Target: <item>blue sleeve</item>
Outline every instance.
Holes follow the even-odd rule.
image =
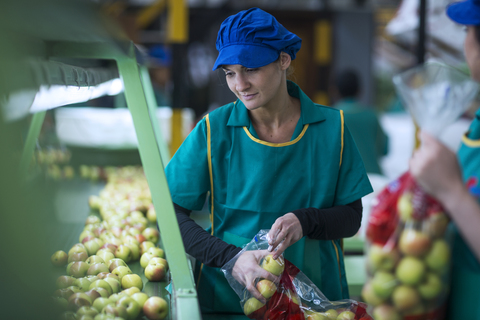
[[[210,189],[210,183],[208,167],[205,119],[202,119],[191,132],[174,155],[166,167],[165,172],[173,202],[189,210],[201,210],[205,202],[207,194]]]
[[[344,126],[343,149],[335,197],[335,201],[334,205],[345,205],[359,199],[373,191],[366,172],[363,161],[352,137],[346,125]]]

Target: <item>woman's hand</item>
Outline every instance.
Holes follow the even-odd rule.
[[[271,228],[268,234],[269,247],[268,250],[272,252],[273,250],[273,258],[276,259],[290,246],[295,243],[303,237],[303,231],[300,223],[298,219],[294,214],[290,212],[277,219]]]
[[[232,271],[232,276],[241,284],[256,298],[263,303],[266,303],[266,299],[260,294],[255,285],[255,279],[267,279],[277,283],[279,282],[279,278],[264,269],[260,265],[260,261],[270,253],[266,250],[252,250],[250,251],[245,251],[236,261]]]
[[[448,195],[452,189],[463,186],[461,172],[456,155],[449,149],[436,139],[425,132],[420,132],[421,145],[414,153],[410,161],[410,172],[424,190],[428,193],[440,200],[444,200]]]

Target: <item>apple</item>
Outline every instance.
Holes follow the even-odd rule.
[[[132,235],[128,234],[123,239],[124,244],[133,244],[137,246],[141,245],[140,244],[138,240]],[[133,230],[135,230],[134,228]]]
[[[68,255],[68,263],[76,261],[86,261],[87,257],[88,259],[88,255],[87,253],[82,251],[83,252],[75,252]]]
[[[91,255],[93,256],[88,257],[85,261],[87,264],[92,265],[96,263],[105,263],[103,259],[99,256],[95,255]]]
[[[410,285],[414,286],[421,282],[424,276],[426,271],[426,267],[423,261],[418,258],[410,256],[405,256],[399,263],[396,269],[396,275],[399,280],[404,284]]]
[[[120,266],[127,266],[127,263],[121,259],[117,258],[115,258],[110,260],[108,265],[109,269],[110,273],[111,272],[116,268]]]
[[[397,211],[401,221],[405,222],[413,218],[414,208],[413,210],[412,201],[413,196],[411,192],[403,192],[405,193],[401,194],[397,201]]]
[[[106,272],[102,272],[98,274],[97,275],[98,279],[103,279],[110,278],[110,277],[115,279],[119,281],[120,280],[118,276],[112,273]]]
[[[408,318],[410,318],[410,316],[417,318],[420,316],[424,316],[426,312],[426,309],[424,305],[420,303],[414,307],[410,309],[404,311],[403,314],[405,316]]]
[[[68,256],[69,256],[74,253],[79,252],[84,252],[88,254],[87,250],[83,244],[82,243],[78,243],[74,245],[73,245],[70,250],[69,249]]]
[[[275,260],[274,261],[273,256],[274,255],[270,254],[266,256],[265,256],[262,262],[262,267],[269,272],[277,276],[279,276],[283,273],[285,265],[282,255]]]
[[[144,274],[146,278],[150,281],[154,282],[163,280],[165,276],[166,272],[166,270],[165,265],[158,263],[154,263],[150,264],[150,262],[146,267],[144,271]]]
[[[442,291],[443,287],[442,282],[439,276],[436,274],[432,272],[428,272],[425,277],[425,280],[421,283],[419,284],[417,288],[421,297],[426,300],[431,300],[439,296]]]
[[[89,235],[82,238],[81,241],[82,244],[85,244],[85,242],[89,241],[97,237],[95,235],[93,232],[91,236],[89,233]]]
[[[97,289],[98,288],[92,289],[91,289],[84,292],[90,298],[92,302],[93,303],[97,298],[102,297],[101,293],[94,289]]]
[[[257,290],[261,293],[260,294],[267,299],[268,299],[273,296],[277,289],[276,285],[272,281],[265,279],[261,279],[256,285]]]
[[[362,288],[361,295],[363,299],[367,304],[375,307],[383,303],[387,299],[379,297],[375,292],[374,292],[371,281],[367,281]]]
[[[433,242],[430,251],[426,255],[424,259],[427,266],[430,269],[437,272],[442,272],[446,271],[447,267],[449,266],[451,253],[450,254],[450,249],[449,245],[444,239],[438,239]]]
[[[402,317],[396,310],[393,306],[385,304],[382,304],[375,307],[372,312],[373,318],[376,320],[400,320],[404,319]]]
[[[403,285],[398,285],[394,290],[392,294],[392,301],[397,310],[403,311],[414,308],[421,302],[421,298],[417,290],[411,286]]]
[[[76,292],[78,293],[74,293],[68,298],[69,308],[72,310],[78,310],[80,307],[85,306],[91,306],[92,304],[91,298],[89,296],[82,292]]]
[[[153,223],[157,222],[157,218],[155,210],[156,209],[152,206],[150,206],[147,211],[146,216],[147,220],[152,223]]]
[[[103,272],[109,272],[109,269],[106,264],[102,263],[95,263],[91,265],[90,265],[87,271],[87,274],[90,275],[96,275]]]
[[[308,320],[329,320],[329,318],[324,314],[317,312],[310,312],[306,315],[305,319]]]
[[[326,311],[325,314],[329,319],[333,320],[337,319],[338,315],[338,312],[337,311],[333,309],[330,309]]]
[[[104,243],[100,249],[104,249],[108,250],[112,253],[114,253],[118,246],[114,244],[110,243]]]
[[[418,257],[425,255],[430,248],[431,244],[431,238],[425,233],[409,228],[403,230],[400,236],[399,241],[399,248],[402,253],[406,255],[410,255]]]
[[[436,212],[428,217],[424,222],[425,227],[426,231],[431,237],[435,238],[439,238],[443,237],[450,221],[449,217],[444,213],[442,212]]]
[[[146,293],[142,292],[137,292],[130,296],[139,304],[139,305],[142,309],[146,301],[149,297]]]
[[[104,280],[111,286],[113,293],[117,293],[121,291],[121,284],[119,280],[112,277],[106,277]]]
[[[126,245],[131,251],[132,261],[138,261],[140,257],[140,251],[139,246],[132,243],[127,243]]]
[[[152,254],[157,257],[165,258],[165,254],[163,249],[156,247],[151,247],[146,251]]]
[[[157,257],[151,252],[148,251],[141,255],[140,260],[140,264],[142,268],[146,268],[149,262],[152,258]]]
[[[146,241],[147,241],[147,240],[144,235],[140,233],[141,234],[138,234],[134,236],[135,238],[138,242],[140,244]]]
[[[64,266],[68,263],[68,254],[62,250],[57,250],[51,257],[51,263],[55,266],[59,267]]]
[[[78,287],[83,291],[85,291],[89,290],[89,285],[90,287],[91,282],[88,278],[84,277],[80,278],[74,280],[76,281],[72,284]]]
[[[127,295],[126,293],[120,292],[118,293],[114,293],[108,297],[109,299],[110,300],[116,304],[117,301],[122,297]]]
[[[100,248],[102,244],[99,243],[97,239],[99,238],[95,238],[85,242],[84,245],[87,250],[89,256],[93,255],[97,254],[96,253]]]
[[[166,259],[158,257],[152,257],[148,262],[148,264],[154,264],[159,263],[164,265],[165,266],[165,270],[168,271],[168,263]]]
[[[116,303],[117,306],[121,306],[125,308],[127,312],[127,319],[135,319],[140,313],[141,309],[139,305],[135,300],[128,296],[123,296],[125,297],[120,298]]]
[[[94,317],[99,313],[94,307],[90,306],[81,306],[76,312],[76,314],[77,318],[82,316],[84,315],[89,316],[93,318]]]
[[[160,234],[158,230],[155,228],[151,227],[147,227],[147,228],[143,230],[142,234],[146,239],[147,240],[152,242],[155,244],[157,244],[160,238]]]
[[[66,275],[61,275],[63,276],[59,276],[56,281],[56,288],[59,289],[67,288],[68,287],[74,285],[74,284],[77,279],[74,277]]]
[[[155,296],[152,296],[146,300],[143,306],[143,312],[146,317],[150,320],[160,320],[165,319],[168,313],[168,307],[167,302],[163,298]]]
[[[100,218],[98,216],[94,215],[91,215],[87,216],[85,223],[86,225],[89,224],[96,224],[101,222]]]
[[[343,311],[337,316],[337,320],[351,320],[355,319],[355,313],[354,313],[351,311]]]
[[[141,292],[141,290],[137,287],[133,286],[133,287],[128,288],[121,291],[122,294],[127,294],[125,295],[131,296],[136,293]]]
[[[381,270],[390,271],[394,268],[400,257],[399,252],[394,248],[389,248],[389,247],[377,244],[372,244],[369,249],[368,254],[368,261],[373,268],[373,270]]]
[[[109,261],[115,258],[115,257],[114,253],[110,252],[108,249],[100,249],[97,253],[96,255],[101,258],[104,262],[105,264],[109,265]]]
[[[103,314],[112,315],[115,317],[126,319],[128,318],[128,314],[126,309],[122,306],[113,305],[111,304],[107,304],[102,310],[102,312]]]
[[[76,317],[75,313],[72,311],[65,311],[67,312],[63,312],[60,316],[59,319],[62,320],[77,320]]]
[[[115,252],[115,257],[123,260],[127,263],[131,261],[132,259],[132,255],[131,251],[129,247],[123,244],[118,246]]]
[[[109,304],[114,305],[115,305],[114,302],[109,299],[109,298],[100,297],[96,299],[95,299],[92,305],[98,312],[101,312],[105,306]]]
[[[109,291],[106,289],[102,287],[96,287],[91,289],[88,291],[93,291],[97,292],[100,296],[101,297],[107,298],[111,295]]]
[[[118,276],[120,281],[121,281],[124,276],[130,274],[132,274],[132,272],[129,267],[123,266],[119,266],[113,270],[112,273]]]
[[[52,298],[55,306],[59,311],[63,311],[67,310],[68,306],[68,302],[65,298],[57,296],[53,296]]]
[[[371,281],[373,291],[378,297],[386,299],[391,295],[397,285],[397,281],[395,277],[392,273],[384,271],[377,271],[374,275]]]
[[[75,261],[71,266],[69,269],[70,275],[76,278],[80,278],[85,276],[90,266],[91,265],[89,265],[83,261]]]
[[[148,241],[141,242],[140,245],[140,252],[142,256],[145,252],[147,252],[149,248],[154,247],[155,247],[155,244],[153,242],[146,240]]]
[[[71,286],[67,288],[59,289],[55,290],[54,295],[56,297],[60,297],[68,300],[69,297],[74,293],[81,292],[81,290],[79,289],[74,289],[75,287],[73,286]],[[76,288],[78,288],[77,286]]]
[[[99,287],[103,288],[107,290],[110,296],[113,292],[113,290],[112,288],[108,282],[102,279],[101,280],[97,280],[91,283],[89,287],[89,289],[94,289],[98,287]]]
[[[123,289],[127,289],[131,287],[136,287],[140,289],[140,292],[143,288],[143,282],[141,278],[138,274],[132,274],[134,273],[130,274],[127,274],[121,278],[121,284]]]

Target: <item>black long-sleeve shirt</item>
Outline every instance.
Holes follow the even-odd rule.
[[[362,205],[361,198],[347,205],[337,206],[325,209],[311,208],[304,208],[292,211],[299,220],[303,231],[303,235],[312,239],[323,240],[333,240],[353,236],[358,230],[360,226],[362,217]],[[190,217],[191,211],[174,203],[175,210],[186,252],[191,255],[196,259],[211,267],[221,267],[235,256],[242,248],[229,244],[207,232],[192,219]]]

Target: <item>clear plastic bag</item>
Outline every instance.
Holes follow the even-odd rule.
[[[329,301],[317,287],[294,265],[282,256],[277,259],[278,263],[274,261],[268,261],[273,267],[270,271],[279,274],[279,283],[264,285],[268,293],[267,303],[263,304],[251,295],[249,291],[233,277],[232,270],[239,256],[246,251],[255,250],[265,250],[269,247],[267,237],[269,230],[262,229],[257,234],[234,258],[221,268],[227,280],[239,297],[241,306],[245,313],[250,319],[263,320],[346,320],[354,319],[359,320],[372,320],[366,310],[367,304],[348,299],[336,301]],[[263,264],[270,259],[267,254],[260,262],[261,266],[268,270]],[[266,279],[256,279],[257,289],[258,284]]]

